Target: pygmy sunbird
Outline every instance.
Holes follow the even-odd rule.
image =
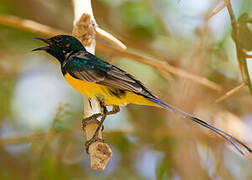
[[[85,96],[96,99],[99,103],[101,108],[101,112],[85,119],[84,122],[90,119],[102,116],[104,117],[100,122],[95,134],[87,143],[88,147],[93,142],[100,139],[97,136],[100,129],[105,119],[106,115],[115,113],[119,111],[119,106],[123,106],[131,103],[135,104],[155,106],[162,107],[172,112],[177,113],[211,130],[222,137],[231,144],[243,155],[243,151],[235,144],[235,142],[246,148],[251,154],[252,150],[242,142],[229,134],[200,119],[173,106],[162,101],[153,94],[138,80],[133,76],[119,68],[100,59],[86,50],[79,40],[72,36],[66,35],[58,35],[48,39],[38,38],[49,45],[35,49],[32,51],[43,50],[56,58],[60,63],[62,72],[68,83]],[[113,110],[109,112],[107,111],[106,106],[113,106]]]

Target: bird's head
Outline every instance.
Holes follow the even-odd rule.
[[[79,40],[72,36],[66,35],[58,35],[48,39],[44,38],[34,38],[37,39],[41,40],[46,43],[47,43],[47,46],[42,47],[34,49],[33,51],[43,50],[55,57],[56,57],[62,64],[64,61],[70,54],[75,53],[82,50],[86,51],[84,47]]]

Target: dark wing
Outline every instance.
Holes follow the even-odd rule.
[[[92,54],[87,52],[82,51],[78,53],[71,56],[65,64],[63,68],[67,72],[74,77],[78,79],[103,85],[122,90],[126,90],[131,91],[144,96],[151,97],[155,97],[141,82],[136,79],[131,75],[117,67],[110,64],[98,58]]]

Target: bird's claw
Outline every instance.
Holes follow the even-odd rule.
[[[94,114],[89,117],[83,119],[82,122],[82,127],[83,131],[84,129],[91,120],[93,120],[97,121],[98,125],[99,123],[100,122],[96,119],[102,116],[102,114],[100,113],[96,113],[98,114]],[[104,128],[105,127],[102,127],[102,131]]]
[[[85,143],[85,148],[88,155],[89,153],[89,148],[91,144],[98,141],[104,143],[104,140],[98,137],[99,136],[95,136],[93,137]]]

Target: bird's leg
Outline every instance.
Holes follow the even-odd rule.
[[[102,104],[104,103],[100,103],[101,107],[101,112],[103,113],[100,113],[102,117],[99,123],[98,122],[98,126],[92,138],[85,143],[86,151],[88,154],[89,147],[93,142],[98,141],[104,142],[105,141],[98,137],[98,135],[100,130],[103,126],[103,123],[106,118],[108,111],[107,113],[107,109],[105,105]]]
[[[103,124],[105,120],[107,115],[110,115],[118,113],[120,110],[119,106],[113,106],[113,110],[108,112],[106,106],[102,103],[100,103],[101,108],[101,112],[103,113],[95,114],[94,115],[98,115],[98,117],[102,116],[102,117],[98,124],[99,124],[92,138],[85,143],[86,151],[88,154],[89,147],[93,142],[98,141],[104,142],[104,140],[100,139],[98,136],[100,129],[102,128],[103,131]],[[98,118],[96,116],[94,117]]]
[[[107,112],[107,115],[110,115],[115,114],[119,112],[120,112],[120,110],[119,106],[115,106],[114,104],[112,111]]]
[[[95,114],[94,114],[88,117],[83,119],[82,122],[82,127],[83,131],[84,129],[89,122],[93,120],[97,122],[98,123],[100,122],[96,119],[102,116],[102,113],[97,113]],[[88,100],[90,108],[92,109],[92,105],[90,97]]]
[[[82,122],[82,127],[83,131],[86,125],[87,125],[89,121],[94,120],[99,121],[96,119],[102,116],[102,113],[97,113],[95,114],[94,114],[88,117],[83,119]]]
[[[114,104],[112,111],[107,111],[106,109],[106,115],[110,115],[115,114],[119,112],[120,112],[120,110],[119,106],[115,106]],[[104,125],[102,125],[102,130],[101,128],[102,132],[104,129]]]

